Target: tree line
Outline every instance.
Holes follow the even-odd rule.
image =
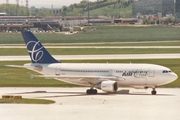
[[[94,16],[101,15],[102,15],[110,17],[122,17],[120,16],[127,17],[132,16],[132,10],[128,9],[128,12],[126,8],[128,8],[131,4],[132,6],[132,2],[131,0],[127,1],[115,0],[103,0],[105,1],[93,2],[89,2],[89,8],[91,14],[91,9],[92,11],[97,10],[97,13],[94,13],[90,15],[96,15]],[[86,14],[88,10],[88,2],[86,2],[82,1],[81,3],[77,4],[76,3],[71,5],[68,7],[64,6],[61,10],[61,15],[68,16],[76,15],[81,16],[86,15]],[[117,11],[112,13],[113,10],[111,9],[117,9],[115,10]],[[100,9],[104,9],[104,11],[102,12],[100,12]],[[120,11],[120,9],[122,10],[123,8],[123,11]],[[109,11],[110,9],[111,11],[111,12]]]
[[[114,5],[113,9],[114,7],[114,9],[125,8],[129,6],[132,2],[133,1],[123,1],[119,0],[111,1],[103,0],[105,1],[93,2],[89,2],[89,10],[99,9],[100,8],[112,5]],[[68,11],[68,12],[72,11],[76,8],[77,9],[83,9],[84,13],[86,11],[88,11],[88,2],[86,2],[82,1],[81,3],[77,4],[76,3],[69,6],[70,7],[65,7],[65,5],[62,9],[62,11]]]
[[[13,4],[1,4],[0,7],[0,13],[5,13],[9,16],[29,16],[30,15],[30,11],[28,7],[27,9],[26,7]]]
[[[86,14],[88,10],[88,2],[85,2],[83,1],[78,4],[72,4],[68,7],[64,6],[61,8],[52,9],[46,8],[37,8],[33,6],[30,8],[26,8],[26,7],[13,4],[1,4],[0,7],[0,12],[8,13],[6,14],[9,16],[82,16],[86,15]],[[110,17],[131,17],[131,12],[130,10],[122,11],[118,11],[118,9],[124,9],[128,7],[132,4],[132,2],[131,0],[127,1],[117,0],[102,0],[104,1],[94,2],[89,2],[89,11],[99,9],[101,8],[106,9],[106,14],[104,10],[103,13],[98,13],[97,11],[97,15],[102,15]],[[107,7],[111,9],[112,12],[112,9],[117,9],[116,12],[112,13],[108,11]]]

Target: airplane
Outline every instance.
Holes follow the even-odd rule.
[[[178,76],[168,68],[160,65],[150,64],[119,63],[112,63],[114,64],[108,63],[63,63],[57,60],[51,56],[49,52],[45,49],[38,39],[29,31],[22,31],[22,35],[28,50],[32,63],[27,63],[22,66],[12,65],[6,65],[12,67],[17,67],[26,68],[37,72],[42,75],[35,75],[31,74],[31,78],[36,77],[43,77],[47,79],[55,79],[69,83],[80,85],[90,86],[90,89],[87,89],[86,94],[97,94],[97,88],[105,92],[111,93],[112,92],[117,92],[119,86],[128,86],[133,87],[139,89],[146,89],[150,87],[152,88],[152,96],[157,94],[156,90],[157,86],[167,84],[176,80]]]

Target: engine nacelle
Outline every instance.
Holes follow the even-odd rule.
[[[102,81],[102,82],[96,85],[95,87],[102,90],[106,92],[116,92],[118,89],[118,85],[116,81]]]

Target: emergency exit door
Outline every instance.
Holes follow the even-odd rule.
[[[151,68],[149,71],[149,77],[154,77],[155,73],[155,68]]]
[[[55,75],[60,75],[61,68],[60,70],[60,68],[56,68],[55,73]]]

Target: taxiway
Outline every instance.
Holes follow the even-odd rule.
[[[111,60],[109,59],[171,59],[180,58],[180,54],[176,53],[178,54],[119,54],[103,55],[53,55],[54,58],[58,60],[94,60],[107,59]],[[21,61],[30,60],[30,58],[27,54],[26,56],[0,56],[0,61]]]
[[[55,49],[60,48],[72,48],[70,49],[75,48],[94,48],[98,49],[105,48],[109,48],[113,49],[111,48],[118,49],[130,48],[137,49],[142,49],[140,48],[144,49],[147,48],[145,49],[152,48],[167,48],[165,49],[172,48],[180,48],[180,46],[43,46],[46,48],[57,48]],[[26,46],[0,46],[0,48],[26,48]]]
[[[82,87],[84,88],[0,88],[0,96],[4,95],[21,95],[23,98],[48,99],[56,101],[56,104],[45,105],[23,104],[0,104],[0,115],[2,120],[47,120],[107,120],[116,119],[129,120],[179,120],[180,118],[179,114],[180,108],[180,103],[179,105],[180,97],[180,88],[172,89],[174,88],[157,88],[158,95],[150,95],[151,89],[145,90],[138,90],[131,88],[119,88],[123,90],[115,94],[109,94],[105,93],[100,90],[97,91],[100,92],[96,95],[85,95],[85,90],[89,88]]]

